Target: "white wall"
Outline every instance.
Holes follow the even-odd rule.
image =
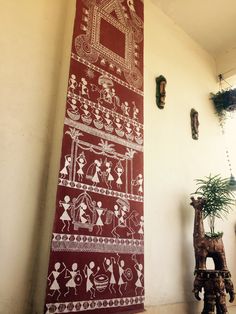
[[[58,78],[61,67],[63,37],[65,26],[65,17],[68,0],[33,0],[9,0],[1,2],[0,18],[1,22],[0,35],[0,49],[1,67],[0,71],[1,93],[1,113],[0,118],[1,152],[0,162],[1,180],[0,186],[1,196],[0,243],[1,256],[0,261],[0,314],[32,314],[30,309],[32,291],[35,278],[35,264],[42,221],[42,215],[44,211],[45,194],[48,172],[48,165],[52,139],[51,135],[55,117],[58,92]]]
[[[146,299],[146,304],[155,306],[152,313],[197,313],[197,306],[191,293],[193,281],[193,275],[194,265],[192,239],[193,225],[193,209],[189,204],[190,193],[195,191],[196,187],[194,179],[213,174],[229,175],[224,150],[224,143],[214,110],[209,98],[209,92],[217,90],[215,64],[213,59],[184,33],[154,5],[154,0],[145,1],[145,167],[145,215]],[[218,226],[225,232],[224,236],[228,265],[235,280],[235,259],[235,237],[234,230],[235,214],[230,216],[230,220]],[[155,104],[155,77],[161,74],[167,78],[167,87],[166,106],[164,110],[158,109]],[[195,108],[199,113],[200,126],[199,131],[199,140],[195,141],[191,139],[190,116],[190,108]]]
[[[54,216],[54,207],[63,123],[75,0],[33,0],[10,0],[1,2],[0,16],[2,25],[0,30],[1,46],[1,117],[0,130],[2,135],[1,164],[1,193],[0,248],[1,252],[0,265],[1,272],[0,293],[0,314],[41,314],[43,308],[51,230]],[[209,99],[209,92],[216,89],[215,76],[216,72],[213,60],[202,50],[154,5],[152,0],[145,0],[145,173],[145,177],[146,271],[146,303],[148,307],[148,313],[189,314],[198,312],[192,296],[193,269],[194,265],[192,243],[193,211],[189,204],[189,194],[195,190],[194,179],[213,173],[228,174],[221,133]],[[236,283],[234,222],[236,216],[232,214],[229,220],[218,227],[226,232],[224,236],[229,268]],[[155,77],[161,74],[165,75],[168,81],[166,103],[166,108],[161,111],[155,106]],[[200,141],[192,141],[189,115],[192,107],[199,111],[200,125]]]

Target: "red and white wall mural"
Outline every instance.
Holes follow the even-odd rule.
[[[141,0],[77,0],[67,98],[58,187],[47,284],[45,313],[130,313],[143,310],[144,296],[144,266],[143,249],[144,227],[143,204],[143,4]]]

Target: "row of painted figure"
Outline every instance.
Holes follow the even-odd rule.
[[[87,170],[84,169],[87,164],[87,160],[84,152],[81,152],[76,159],[76,165],[77,181],[84,181],[84,176],[91,182],[94,187],[103,183],[105,183],[108,189],[112,189],[112,183],[115,181],[117,189],[120,189],[123,183],[122,176],[124,172],[124,168],[121,162],[119,160],[114,167],[112,161],[99,159],[95,159],[87,168]],[[64,158],[64,165],[60,172],[60,178],[67,178],[71,167],[71,155],[66,155]],[[142,196],[143,192],[143,174],[138,174],[135,179],[132,180],[131,184],[137,187],[137,193]]]
[[[126,117],[132,118],[133,120],[138,121],[139,110],[136,106],[134,101],[132,101],[133,106],[133,110],[131,115],[131,109],[127,100],[121,103],[120,99],[116,94],[113,81],[105,75],[101,75],[98,79],[98,85],[92,83],[88,84],[86,78],[82,77],[79,83],[77,81],[76,74],[71,74],[69,81],[68,92],[73,95],[77,95],[81,96],[86,99],[95,98],[93,94],[93,98],[91,93],[97,93],[98,97],[96,99],[98,104],[107,104],[111,110],[115,110],[119,112],[118,108],[120,108],[120,113]],[[93,79],[94,74],[90,71],[90,75]],[[72,107],[72,109],[76,110],[76,107]],[[73,106],[76,103],[72,103]]]
[[[106,225],[111,225],[111,233],[112,237],[120,238],[124,236],[128,238],[133,237],[137,233],[141,239],[143,239],[144,231],[144,217],[139,215],[136,210],[131,210],[129,202],[124,199],[117,199],[113,210],[105,208],[104,209],[101,201],[94,202],[88,193],[82,193],[71,201],[70,197],[66,195],[63,201],[59,201],[59,206],[63,208],[63,212],[60,217],[62,224],[61,232],[67,231],[70,232],[72,222],[73,228],[78,231],[79,228],[88,229],[91,233],[95,227],[96,235],[103,235],[103,227]]]
[[[48,277],[49,290],[48,295],[51,296],[57,296],[57,300],[65,297],[73,291],[74,295],[78,295],[78,290],[83,288],[78,288],[85,281],[85,289],[88,294],[87,298],[90,299],[95,298],[97,294],[104,292],[105,290],[112,295],[116,296],[118,292],[122,297],[125,292],[130,281],[135,280],[134,286],[135,288],[135,295],[143,295],[144,291],[143,278],[143,264],[138,262],[136,255],[132,255],[133,265],[132,269],[130,268],[126,268],[124,259],[121,259],[120,255],[116,253],[116,257],[104,258],[103,262],[101,267],[96,265],[94,261],[91,261],[80,270],[78,268],[78,263],[73,263],[69,269],[64,263],[57,262],[54,264],[54,268],[51,272]],[[135,271],[136,275],[133,275]]]

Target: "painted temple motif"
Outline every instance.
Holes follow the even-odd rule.
[[[56,209],[47,282],[45,313],[114,313],[132,310],[142,310],[144,301],[144,265],[143,250],[144,230],[143,201],[143,26],[143,4],[141,0],[77,0],[67,97],[66,110],[56,205]]]

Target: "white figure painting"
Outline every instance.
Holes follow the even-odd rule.
[[[138,188],[138,194],[141,195],[143,194],[143,176],[144,175],[140,174],[133,180],[132,180],[131,184],[134,186],[137,186]]]
[[[99,265],[96,270],[95,268],[95,264],[92,260],[88,265],[86,264],[83,271],[86,279],[86,292],[90,292],[90,295],[91,299],[95,297],[95,293],[96,289],[95,290],[94,284],[92,278],[93,276],[94,278],[99,271],[100,269]]]
[[[83,114],[81,116],[83,122],[88,125],[91,124],[92,120],[91,113],[90,115],[89,107],[87,103],[83,103],[80,107],[80,108],[83,112]]]
[[[59,300],[59,298],[61,295],[60,286],[58,282],[58,277],[65,271],[66,267],[64,263],[63,264],[63,269],[60,271],[59,271],[61,267],[61,263],[57,262],[54,266],[54,270],[49,274],[48,279],[51,293],[48,293],[49,296],[54,296],[54,295],[57,291],[58,297],[57,295],[57,300]],[[52,276],[52,280],[51,278]]]
[[[118,287],[119,287],[118,289],[121,295],[123,295],[122,288],[125,291],[127,287],[127,282],[125,280],[125,274],[124,276],[125,270],[125,264],[124,260],[120,260],[120,256],[117,252],[118,259],[117,260],[118,269],[119,273]],[[124,288],[121,287],[124,286]]]
[[[116,219],[117,219],[117,223],[114,223],[114,227],[111,232],[114,237],[120,237],[122,233],[123,235],[125,232],[127,237],[132,236],[132,239],[136,231],[133,229],[131,223],[135,226],[137,226],[139,222],[137,218],[138,214],[135,210],[130,211],[130,206],[128,201],[124,199],[117,199],[116,203],[120,206],[116,205],[114,206],[114,210],[113,214]]]
[[[112,183],[114,180],[114,178],[112,174],[111,173],[112,167],[112,163],[111,161],[107,161],[105,164],[106,168],[105,173],[105,178],[106,184],[108,188],[108,189],[112,189]]]
[[[117,107],[120,107],[120,98],[117,96],[114,88],[111,89],[112,100],[113,106],[112,110],[117,110]]]
[[[99,201],[98,200],[97,205],[95,208],[97,215],[97,219],[95,225],[96,225],[98,229],[96,234],[99,235],[101,235],[103,230],[104,222],[103,224],[102,216],[105,214],[106,210],[107,209],[102,208],[102,203],[103,202]]]
[[[84,167],[87,163],[87,160],[86,160],[84,152],[82,152],[78,157],[76,160],[76,162],[78,165],[79,169],[77,170],[78,180],[79,181],[83,180],[84,172]]]
[[[133,140],[134,136],[133,135],[133,131],[130,123],[128,121],[125,125],[126,132],[125,134],[127,139],[129,140]]]
[[[78,110],[77,106],[77,102],[76,99],[70,99],[72,100],[68,100],[67,102],[70,106],[73,112],[77,112]]]
[[[70,155],[66,155],[64,158],[64,167],[61,169],[60,174],[61,178],[67,178],[65,177],[69,174],[69,170],[71,166],[71,157]]]
[[[72,73],[69,79],[69,83],[68,90],[73,93],[75,93],[75,89],[77,88],[78,84],[76,80],[76,76],[73,74]]]
[[[120,118],[116,117],[114,122],[116,126],[115,131],[116,132],[118,136],[123,137],[124,135],[123,127],[121,122]]]
[[[79,84],[80,90],[79,94],[84,97],[88,97],[89,99],[89,94],[88,83],[86,79],[82,77],[80,82]]]
[[[133,120],[137,120],[136,121],[138,120],[138,116],[139,110],[136,106],[134,101],[132,102],[133,106]]]
[[[138,231],[139,236],[140,234],[140,239],[143,239],[144,237],[144,216],[141,216],[140,218],[139,227],[140,227]]]
[[[114,128],[113,125],[113,121],[111,120],[111,116],[109,112],[106,112],[104,117],[105,123],[105,127],[106,131],[111,132],[109,133],[113,132]]]
[[[62,209],[64,210],[61,216],[60,217],[61,222],[62,220],[63,226],[61,230],[63,232],[67,225],[67,231],[70,231],[70,228],[71,218],[68,212],[71,206],[70,199],[70,198],[67,194],[64,198],[64,201],[59,201],[59,206],[64,208]]]
[[[139,264],[135,255],[132,255],[132,259],[135,263],[134,267],[136,271],[137,275],[137,279],[135,283],[135,293],[137,297],[138,293],[142,295],[143,295],[144,291],[144,287],[143,283],[144,277],[142,272],[143,270],[143,266],[140,262]]]
[[[89,167],[87,170],[87,172],[86,177],[92,181],[93,182],[93,186],[97,186],[98,183],[100,183],[100,178],[102,174],[101,169],[102,161],[96,159]]]
[[[84,202],[82,202],[79,207],[79,217],[78,222],[80,222],[84,224],[90,223],[90,216],[86,214],[87,206]]]
[[[115,259],[114,257],[108,258],[105,257],[104,260],[103,265],[105,272],[109,272],[110,273],[109,284],[109,291],[112,293],[110,294],[115,293],[116,295],[116,290],[114,286],[116,284],[116,280],[114,274],[114,266],[116,263]]]
[[[123,104],[122,102],[121,109],[123,113],[123,115],[126,115],[124,116],[129,117],[129,112],[130,110],[129,105],[127,101],[126,100]]]
[[[124,171],[124,169],[120,161],[116,164],[115,171],[117,175],[116,184],[117,184],[117,188],[120,189],[123,183],[122,179],[121,177]]]
[[[95,117],[94,122],[93,122],[96,128],[101,129],[103,128],[103,120],[101,116],[100,110],[99,110],[96,108],[93,112],[93,113]]]
[[[65,273],[65,278],[69,278],[65,285],[67,289],[67,292],[63,295],[65,296],[70,293],[70,290],[71,288],[74,289],[74,292],[76,296],[77,294],[76,288],[81,285],[82,281],[82,277],[80,273],[80,270],[76,270],[78,269],[78,265],[77,263],[73,263],[71,269],[71,270],[66,268]]]

